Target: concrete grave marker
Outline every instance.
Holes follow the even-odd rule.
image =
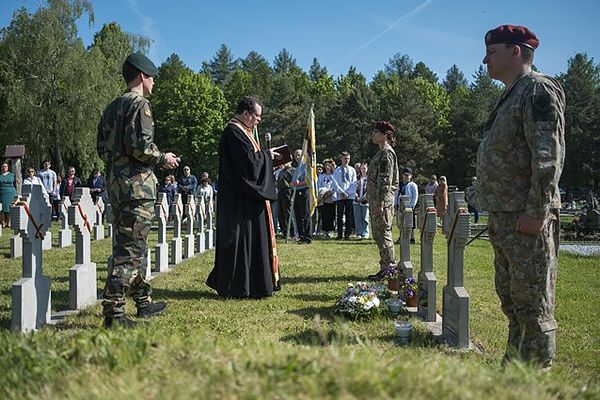
[[[399,250],[400,258],[398,263],[401,273],[401,280],[414,277],[414,269],[410,259],[410,244],[411,232],[413,225],[413,211],[409,204],[409,196],[400,196],[400,201],[397,219],[398,225],[400,232],[400,239]]]
[[[69,297],[71,309],[81,309],[95,302],[97,298],[96,264],[91,262],[91,244],[90,242],[96,220],[96,207],[93,202],[88,188],[80,187],[74,188],[73,202],[69,209],[69,224],[74,226],[76,239],[76,264],[69,271]]]
[[[436,210],[434,206],[433,198],[433,194],[422,194],[419,203],[420,239],[421,253],[420,260],[421,268],[418,275],[418,282],[421,294],[418,309],[419,314],[428,322],[433,322],[437,321],[436,306],[437,293],[436,286],[437,281],[433,271],[433,244],[436,232]]]
[[[60,203],[59,213],[61,222],[61,228],[58,233],[58,247],[62,248],[70,246],[72,243],[72,231],[70,228],[68,221],[68,208],[72,205],[69,196],[63,196]]]
[[[205,218],[205,234],[206,238],[205,241],[205,245],[206,249],[210,249],[214,247],[214,238],[213,219],[213,215],[211,212],[207,212]]]
[[[181,227],[181,223],[183,215],[183,207],[181,198],[181,194],[176,193],[171,207],[171,214],[173,217],[174,231],[173,236],[171,240],[171,264],[179,264],[182,260],[182,248]]]
[[[112,207],[110,203],[105,204],[105,219],[107,223],[107,237],[111,238],[114,236],[113,227],[112,223],[113,221]]]
[[[184,237],[184,250],[183,258],[193,258],[195,251],[195,244],[194,223],[196,215],[196,204],[194,195],[188,195],[188,201],[186,205],[184,210],[186,217],[187,224],[186,225],[186,234]]]
[[[104,202],[101,197],[98,197],[95,205],[95,209],[96,221],[93,227],[93,236],[94,240],[103,240],[105,236],[104,235],[104,231],[103,218],[105,207]]]
[[[447,274],[448,280],[447,284],[443,289],[442,328],[442,339],[459,348],[469,348],[469,296],[464,287],[464,256],[465,246],[469,236],[469,214],[463,192],[451,192],[449,195],[448,214],[451,218],[448,233],[448,265]]]
[[[21,196],[11,208],[12,227],[22,240],[22,278],[12,284],[12,329],[19,331],[28,331],[37,329],[50,321],[50,306],[51,300],[50,279],[42,274],[42,243],[52,221],[52,209],[48,198],[42,194],[43,187],[39,185],[25,185]]]
[[[203,196],[199,196],[198,198],[196,216],[197,223],[196,246],[196,250],[199,254],[207,250],[206,245],[205,222],[205,215],[206,217],[205,206]]]
[[[168,254],[167,231],[167,223],[169,216],[169,211],[166,193],[158,193],[158,200],[155,206],[155,216],[158,221],[158,242],[155,247],[155,271],[160,273],[168,271],[169,259]]]

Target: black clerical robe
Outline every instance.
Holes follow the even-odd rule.
[[[278,266],[270,205],[269,201],[276,200],[276,188],[272,168],[272,161],[268,151],[262,150],[249,131],[238,121],[234,119],[228,123],[220,139],[219,146],[219,184],[216,225],[216,253],[214,267],[207,280],[207,284],[222,296],[259,298],[272,295],[274,288],[279,286]]]

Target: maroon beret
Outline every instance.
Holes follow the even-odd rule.
[[[539,41],[534,32],[523,26],[507,25],[502,25],[487,32],[485,36],[485,42],[486,46],[500,43],[522,45],[534,50],[538,47]]]
[[[375,125],[375,129],[383,133],[387,133],[385,132],[390,131],[393,133],[395,133],[395,127],[390,123],[386,121],[377,121]]]

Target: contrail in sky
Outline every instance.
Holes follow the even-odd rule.
[[[367,42],[361,46],[351,52],[348,57],[349,57],[359,52],[369,46],[374,42],[383,36],[399,24],[413,17],[429,4],[430,4],[432,0],[426,0],[425,2],[393,22],[385,29],[381,32],[372,38]]]

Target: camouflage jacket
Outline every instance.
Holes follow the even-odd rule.
[[[389,144],[385,144],[376,154],[369,165],[367,180],[366,193],[367,199],[370,205],[374,207],[392,207],[394,200],[394,191],[398,189],[399,175],[396,155],[393,149]]]
[[[156,199],[156,189],[158,181],[153,171],[153,167],[164,163],[165,157],[153,142],[154,130],[154,124],[148,100],[138,93],[132,91],[128,91],[111,102],[105,110],[98,126],[97,149],[98,154],[105,163],[107,180],[107,190],[111,201],[144,200]]]
[[[535,72],[531,72],[521,76],[506,90],[495,106],[485,126],[483,137],[477,153],[477,181],[474,204],[477,209],[500,212],[525,212],[530,216],[539,218],[549,216],[549,210],[561,207],[558,185],[564,163],[565,152],[564,137],[565,122],[564,118],[565,104],[565,96],[561,85],[553,78]]]

